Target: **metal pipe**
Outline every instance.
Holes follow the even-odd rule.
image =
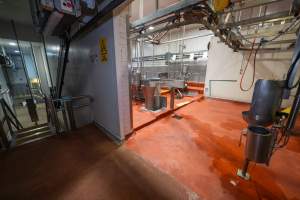
[[[248,159],[245,159],[242,170],[242,174],[245,178],[247,176],[247,172],[250,162]]]
[[[62,89],[64,82],[65,73],[68,61],[69,50],[71,41],[68,39],[66,39],[65,42],[65,53],[63,63],[61,76],[57,78],[60,78],[58,87],[57,97],[61,99]]]
[[[175,89],[173,86],[171,89],[171,94],[170,105],[170,109],[173,111],[175,108]]]
[[[273,41],[269,42],[263,46],[270,45],[281,44],[292,43],[296,42],[296,38],[294,39],[285,40]],[[247,48],[251,47],[251,45],[246,45],[243,47]],[[260,45],[260,43],[255,43],[254,46],[256,46]]]
[[[292,18],[293,18],[289,11],[284,11],[282,12],[277,13],[273,14],[270,14],[265,16],[252,18],[243,20],[242,21],[238,21],[233,23],[220,24],[219,27],[223,29],[232,27],[236,26],[235,27],[244,25],[255,24],[255,23],[267,21],[271,20],[285,17]]]
[[[156,29],[155,30],[144,33],[137,35],[132,36],[130,39],[133,39],[143,37],[156,33],[164,31],[173,29],[178,28],[185,25],[196,24],[202,24],[198,21],[194,20],[195,21],[187,21],[179,22],[164,26],[164,27]],[[207,28],[203,27],[203,30]]]
[[[209,33],[209,34],[202,35],[190,36],[177,39],[167,41],[161,42],[159,43],[161,44],[165,44],[174,42],[187,40],[203,37],[211,36],[215,35],[213,33]]]

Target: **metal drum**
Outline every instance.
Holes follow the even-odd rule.
[[[145,105],[146,109],[150,110],[154,110],[155,104],[154,94],[155,92],[156,87],[147,86],[143,86],[143,88],[142,88],[145,99]]]
[[[245,152],[247,160],[253,161],[259,163],[268,163],[270,154],[272,149],[273,142],[273,137],[270,131],[266,128],[258,126],[250,126],[248,127],[246,144]]]

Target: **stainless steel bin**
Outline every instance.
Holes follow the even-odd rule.
[[[144,88],[142,88],[145,99],[145,106],[147,110],[154,110],[155,104],[154,94],[155,92],[156,87],[144,86],[142,87]]]
[[[259,126],[249,126],[248,128],[247,135],[246,146],[245,150],[246,158],[251,161],[253,161],[257,163],[268,163],[273,143],[273,136],[272,134],[267,128]]]

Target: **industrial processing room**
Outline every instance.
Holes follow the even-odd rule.
[[[0,189],[0,199],[75,200],[138,200],[143,199],[186,200],[300,200],[300,26],[300,0],[90,0],[0,0]]]

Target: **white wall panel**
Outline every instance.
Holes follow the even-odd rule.
[[[208,54],[208,64],[205,85],[205,95],[218,98],[233,100],[244,102],[251,102],[253,86],[250,91],[246,92],[241,91],[239,86],[241,77],[241,65],[244,70],[249,53],[245,53],[243,61],[243,52],[235,52],[223,43],[219,42],[219,38],[213,37],[211,41],[211,47]],[[256,66],[255,80],[260,79],[283,80],[289,67],[292,52],[284,52],[282,53],[259,53],[257,57]],[[243,83],[244,87],[247,88],[251,83],[253,71],[253,57],[252,57],[247,70]],[[211,87],[209,88],[210,80],[235,80],[238,82],[211,82]],[[284,105],[290,105],[292,101],[292,97],[289,101],[284,101]]]
[[[63,95],[70,95],[74,96],[81,95],[88,95],[92,96],[94,100],[91,107],[93,119],[96,123],[103,127],[117,139],[121,139],[119,116],[117,81],[115,55],[115,51],[113,19],[111,18],[92,31],[82,38],[72,43],[71,47],[69,63],[67,67]],[[100,62],[100,57],[99,40],[101,37],[106,38],[107,42],[108,56],[109,60],[105,63]]]

